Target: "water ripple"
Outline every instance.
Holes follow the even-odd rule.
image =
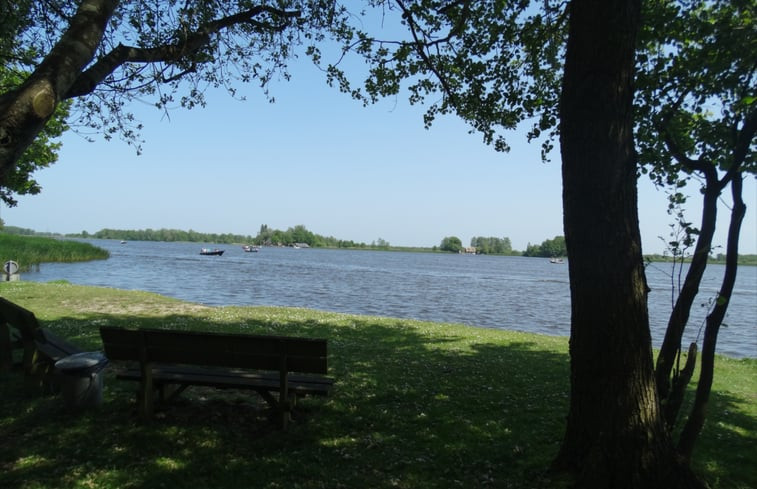
[[[550,264],[546,259],[438,254],[279,248],[265,248],[258,253],[244,253],[240,247],[205,244],[227,250],[221,257],[199,255],[200,245],[185,243],[130,242],[122,245],[115,241],[91,240],[95,244],[111,251],[111,258],[104,261],[70,264],[44,264],[38,272],[24,274],[23,279],[39,281],[64,280],[79,284],[145,290],[208,305],[261,305],[294,306],[339,312],[459,323],[475,326],[517,330],[564,336],[569,335],[570,310],[568,266]],[[757,267],[741,267],[725,324],[718,338],[718,350],[726,355],[757,357]],[[659,346],[671,308],[670,299],[671,282],[664,265],[656,264],[648,269],[650,323],[654,345]],[[706,303],[717,294],[723,269],[721,265],[710,265],[702,283],[699,303]],[[694,340],[707,312],[707,307],[694,307],[684,343]]]

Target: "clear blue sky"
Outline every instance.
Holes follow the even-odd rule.
[[[283,230],[301,223],[317,234],[368,243],[381,238],[397,246],[437,246],[445,236],[458,236],[466,245],[473,236],[509,237],[516,250],[563,234],[559,154],[555,152],[550,163],[541,163],[538,144],[526,144],[524,135],[515,131],[508,136],[513,151],[503,155],[484,145],[479,134],[469,134],[467,125],[453,117],[440,118],[429,131],[423,128],[421,107],[411,107],[403,96],[366,107],[326,85],[323,74],[303,60],[293,63],[291,82],[274,82],[270,89],[277,102],[269,105],[254,84],[242,87],[248,101],[235,101],[224,92],[208,93],[209,107],[189,111],[174,109],[168,117],[145,104],[132,107],[144,123],[142,156],[120,140],[88,142],[75,133],[65,134],[59,162],[35,175],[43,187],[41,195],[20,198],[18,208],[1,207],[0,217],[9,225],[56,233],[95,232],[103,228],[129,229],[166,228],[256,236],[261,224]],[[669,233],[665,194],[644,180],[640,181],[640,215],[645,253],[660,253],[665,248],[659,237]],[[744,191],[748,209],[741,240],[741,253],[757,253],[757,187],[750,177]],[[716,244],[724,246],[727,211],[723,206]],[[691,200],[689,218],[699,223],[699,201]]]

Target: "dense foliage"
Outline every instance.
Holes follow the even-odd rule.
[[[537,138],[543,133],[554,134],[560,67],[560,51],[564,34],[564,12],[562,2],[544,2],[541,9],[530,9],[530,2],[447,2],[373,0],[359,3],[328,0],[234,1],[157,2],[90,0],[84,3],[68,0],[16,2],[11,14],[4,18],[0,62],[15,71],[31,73],[21,85],[0,92],[0,114],[6,114],[0,129],[8,143],[0,149],[0,181],[41,128],[36,119],[50,117],[47,108],[66,100],[74,100],[72,122],[92,128],[107,138],[118,136],[139,148],[141,124],[130,112],[129,103],[138,99],[165,111],[205,105],[207,89],[222,88],[242,99],[239,89],[244,83],[256,83],[273,102],[267,86],[272,79],[288,79],[288,66],[294,58],[307,56],[324,69],[325,80],[365,103],[406,90],[411,103],[429,103],[424,122],[429,126],[438,114],[455,113],[466,120],[498,149],[508,149],[500,129],[514,129],[525,119],[533,121],[529,137]],[[30,113],[31,99],[38,100],[39,113]]]
[[[688,2],[669,0],[645,1],[646,18],[641,35],[642,46],[637,55],[638,72],[635,104],[637,127],[637,148],[641,172],[649,174],[654,182],[677,189],[695,173],[702,174],[712,171],[751,174],[757,173],[757,141],[754,136],[757,129],[757,72],[754,54],[757,50],[757,11],[753,0],[699,0]],[[679,200],[683,195],[673,194]]]

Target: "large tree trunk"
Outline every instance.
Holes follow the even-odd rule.
[[[93,58],[103,36],[106,25],[118,4],[118,0],[83,0],[80,5],[67,30],[41,63],[18,89],[3,94],[0,98],[0,182],[4,182],[6,177],[13,168],[19,158],[37,136],[83,70]]]
[[[573,0],[570,5],[570,26],[561,103],[561,149],[562,153],[564,222],[571,287],[571,397],[565,437],[553,468],[570,473],[581,488],[656,488],[701,487],[685,465],[679,464],[663,420],[656,391],[647,306],[647,289],[641,250],[637,208],[636,172],[632,131],[632,88],[635,41],[640,19],[640,0]]]

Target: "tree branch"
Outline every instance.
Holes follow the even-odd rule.
[[[60,101],[79,75],[81,70],[91,61],[102,39],[106,25],[118,5],[118,0],[82,0],[67,29],[45,58],[21,86],[0,96],[0,182],[3,182],[23,152],[40,132]]]
[[[741,166],[745,160],[751,144],[757,134],[757,109],[749,112],[744,121],[744,125],[739,132],[733,153],[734,166]]]
[[[679,164],[693,171],[699,171],[705,174],[705,177],[712,177],[711,173],[715,168],[708,162],[693,159],[688,157],[681,149],[669,130],[670,122],[674,115],[679,109],[688,93],[684,90],[670,108],[665,110],[661,121],[656,124],[658,130],[663,137],[663,140],[671,155]],[[714,174],[715,180],[717,182],[717,174]],[[713,170],[708,172],[708,167]]]
[[[281,32],[290,25],[290,20],[301,15],[299,10],[289,11],[266,6],[258,6],[248,10],[213,21],[199,27],[196,31],[184,36],[174,43],[148,48],[139,48],[120,44],[81,74],[69,91],[65,94],[65,98],[71,98],[86,95],[93,92],[97,86],[101,83],[120,66],[126,63],[140,63],[175,62],[198,51],[209,43],[212,35],[217,33],[224,29],[240,24],[249,24],[259,29],[274,32]],[[256,17],[266,14],[281,19],[281,23],[273,24],[257,21]]]
[[[445,39],[435,41],[431,44],[425,41],[427,36],[423,35],[423,40],[419,39],[418,32],[422,30],[415,21],[411,13],[405,6],[402,0],[396,0],[397,4],[403,12],[403,16],[407,21],[414,42],[413,47],[416,52],[421,58],[428,68],[436,77],[439,81],[444,92],[451,101],[453,107],[457,107],[457,99],[445,76],[436,67],[424,49],[431,45],[445,42],[454,36],[460,22],[455,27]]]

